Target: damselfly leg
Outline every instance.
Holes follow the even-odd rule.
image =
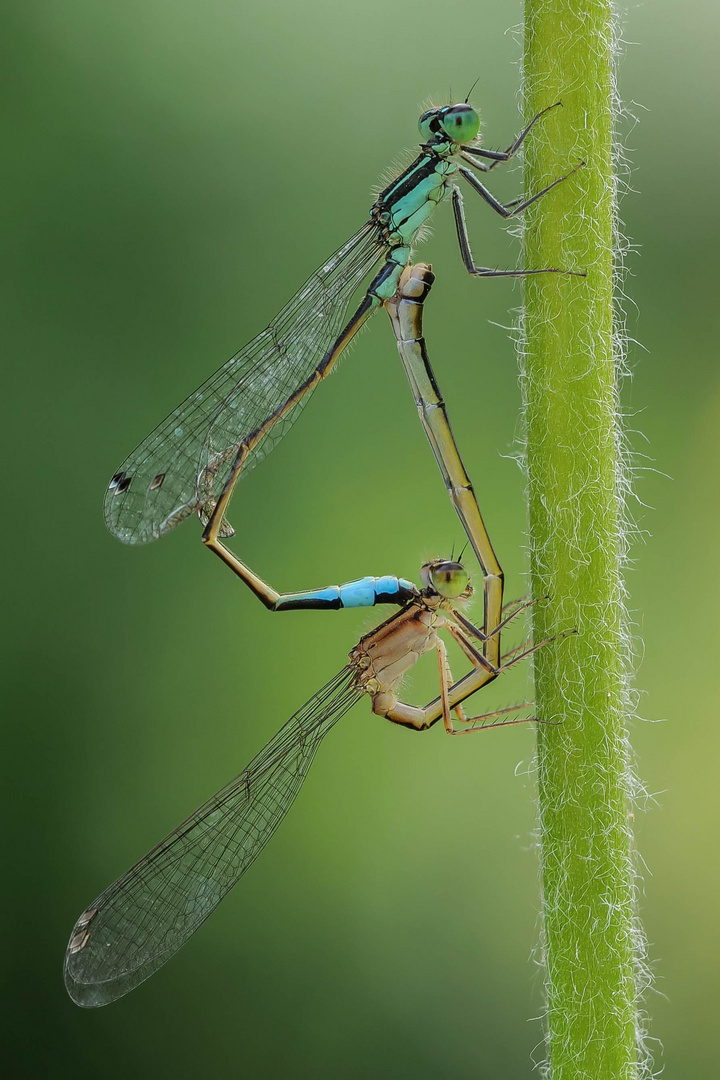
[[[434,282],[434,276],[428,263],[405,266],[400,278],[397,292],[385,304],[394,332],[401,361],[409,381],[422,423],[451,500],[479,562],[483,576],[483,631],[484,653],[492,665],[498,666],[500,653],[500,632],[507,623],[502,617],[503,589],[503,574],[480,511],[475,492],[460,455],[437,379],[431,365],[423,330],[424,305]],[[305,592],[280,593],[261,578],[222,543],[222,525],[235,484],[240,476],[247,451],[243,448],[219,500],[215,504],[202,539],[246,584],[270,611],[329,606],[327,588]],[[351,606],[350,603],[333,603],[334,607]],[[344,591],[346,586],[332,586],[332,590]]]
[[[513,156],[540,113],[505,152],[487,151],[478,145],[479,116],[467,102],[426,111],[418,122],[422,140],[419,157],[378,195],[365,226],[324,262],[269,325],[175,409],[125,460],[109,483],[105,499],[105,519],[110,530],[126,544],[142,544],[159,538],[194,514],[204,522],[204,541],[270,608],[275,606],[275,591],[263,583],[221,542],[233,533],[224,515],[237,479],[265,457],[290,428],[316,387],[327,375],[346,346],[376,309],[394,297],[420,229],[439,203],[455,190],[457,180],[473,183],[467,163],[485,172]],[[461,252],[468,268],[487,276],[522,276],[525,271],[498,271],[474,266],[465,227],[460,232]],[[346,312],[357,291],[375,273],[350,321]],[[523,204],[516,200],[514,214]]]
[[[452,710],[449,703],[449,694],[454,682],[445,644],[442,639],[438,639],[437,654],[441,693],[440,698],[442,705],[442,717],[446,733],[454,736],[484,731],[491,728],[516,725],[531,722],[537,722],[537,717],[516,715],[523,709],[530,707],[533,703],[525,703],[500,709],[473,717],[467,716],[462,705],[457,703]],[[459,722],[466,725],[474,725],[458,729],[455,728],[452,719],[453,712]],[[500,717],[504,717],[511,713],[515,715],[508,719],[496,719]]]
[[[477,690],[522,658],[517,656],[494,669],[472,643],[457,620],[459,608],[471,593],[468,575],[459,563],[436,560],[422,568],[423,588],[414,588],[414,600],[402,603],[402,610],[360,641],[350,655],[348,665],[316,693],[277,733],[242,772],[178,826],[85,909],[74,926],[65,956],[65,983],[72,1000],[85,1007],[97,1007],[116,1000],[143,982],[170,959],[212,912],[253,863],[280,824],[299,791],[323,738],[365,693],[371,697],[373,712],[402,725],[424,731],[442,717],[449,732],[456,735],[449,714]],[[395,693],[403,676],[424,653],[434,650],[438,653],[441,697],[423,710],[399,703]],[[473,671],[455,684],[438,631],[453,628],[467,639],[465,652],[473,664]],[[528,721],[501,720],[504,710],[476,719],[468,731]]]
[[[82,1006],[98,1006],[119,998],[158,970],[199,927],[262,851],[296,797],[323,737],[363,694],[370,695],[374,713],[402,725],[424,731],[442,718],[453,735],[452,713],[467,723],[462,705],[471,695],[549,640],[501,655],[500,631],[521,607],[503,617],[501,572],[460,457],[419,334],[399,334],[398,344],[420,352],[406,367],[436,459],[483,570],[484,626],[476,629],[459,609],[471,591],[468,577],[460,563],[437,560],[424,566],[421,589],[397,577],[371,578],[305,593],[280,594],[246,567],[222,542],[232,532],[225,516],[237,479],[265,457],[289,429],[317,384],[325,377],[350,339],[382,303],[397,301],[396,321],[401,327],[403,300],[418,304],[417,297],[398,293],[418,232],[440,201],[453,191],[456,177],[471,182],[460,164],[480,155],[493,163],[482,172],[513,156],[532,123],[503,154],[478,147],[479,114],[466,103],[429,110],[420,119],[421,153],[408,168],[376,198],[367,223],[313,274],[266,328],[194,392],[137,447],[111,479],[105,498],[106,524],[120,540],[134,545],[160,538],[185,519],[197,515],[206,525],[203,540],[273,610],[397,604],[402,609],[356,645],[347,666],[290,719],[240,774],[189,817],[86,908],[74,927],[66,952],[65,981],[72,999]],[[434,650],[438,656],[441,696],[421,709],[399,701],[396,692],[403,676],[424,653]],[[448,629],[471,664],[471,670],[455,683],[439,633]],[[347,310],[361,285],[366,294],[348,323]],[[473,262],[465,229],[465,264]],[[488,272],[486,276],[520,276],[523,272]]]
[[[491,151],[481,147],[464,147],[461,156],[481,172],[490,172],[499,165],[510,161],[521,147],[526,137],[537,122],[548,113],[557,108],[562,106],[562,102],[558,101],[537,113],[504,152],[498,151]],[[488,159],[490,164],[483,163],[479,158]]]
[[[459,188],[453,184],[452,195],[452,204],[461,256],[468,273],[476,277],[491,278],[501,277],[518,278],[547,273],[584,277],[584,272],[571,271],[555,268],[503,270],[475,265],[464,210],[464,200]],[[526,199],[516,199],[504,205],[467,169],[461,166],[459,172],[476,192],[490,205],[492,209],[506,220],[515,216],[526,209],[558,185],[571,177],[585,163],[581,163],[565,175],[556,179],[539,192]]]
[[[538,649],[575,632],[571,631],[538,642],[523,645],[500,658],[496,666],[475,645],[473,638],[486,645],[488,636],[476,630],[464,616],[458,603],[447,599],[434,607],[432,618],[428,620],[421,608],[413,604],[361,640],[350,658],[362,670],[361,683],[372,696],[373,711],[394,723],[424,732],[443,718],[447,734],[455,734],[450,713],[454,712],[461,722],[471,723],[484,717],[467,718],[460,707],[465,700]],[[440,696],[422,708],[398,700],[395,690],[401,676],[397,674],[399,667],[403,670],[404,655],[398,647],[411,639],[415,642],[412,648],[419,653],[436,650],[440,675]],[[437,633],[440,629],[448,630],[474,668],[457,682],[452,677],[444,643]],[[458,576],[464,572],[459,564],[443,564],[453,566]],[[460,602],[468,597],[469,591],[460,595]],[[518,607],[510,618],[523,609]],[[498,639],[497,632],[490,637]]]

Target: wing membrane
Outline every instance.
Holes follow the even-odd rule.
[[[291,394],[306,380],[342,331],[350,298],[385,252],[374,225],[369,222],[310,277],[299,291],[280,312],[274,322],[221,367],[161,423],[124,461],[111,481],[105,497],[105,520],[110,531],[124,543],[138,544],[156,540],[193,513],[198,513],[219,494],[231,469],[239,444],[287,401]],[[309,397],[309,393],[279,420],[250,454],[244,466],[245,472],[265,457],[289,429]]]
[[[298,792],[324,736],[360,697],[353,668],[346,667],[302,707],[274,736],[240,775],[219,791],[96,899],[76,922],[65,956],[65,984],[72,999],[83,1007],[95,1007],[114,1001],[148,978],[178,950],[210,914],[257,857],[282,820]]]

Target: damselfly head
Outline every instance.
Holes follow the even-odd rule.
[[[423,565],[421,569],[421,578],[423,585],[445,599],[454,599],[470,597],[472,588],[467,571],[459,562],[439,559],[435,559]]]
[[[451,142],[457,144],[462,144],[473,141],[479,132],[480,120],[478,112],[469,104],[463,103],[430,109],[421,115],[418,124],[419,131],[425,142]]]

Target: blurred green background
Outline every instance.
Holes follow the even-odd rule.
[[[3,5],[4,167],[4,568],[3,704],[5,739],[3,1014],[12,1076],[77,1077],[522,1078],[541,1055],[541,974],[532,957],[539,930],[530,727],[457,742],[435,731],[418,739],[371,716],[364,702],[331,734],[289,819],[245,882],[171,964],[141,989],[109,1009],[83,1013],[64,995],[60,961],[73,921],[92,897],[237,770],[306,698],[340,667],[358,635],[377,621],[372,612],[270,616],[201,546],[193,524],[146,550],[125,549],[104,530],[100,501],[110,473],[165,412],[268,321],[303,279],[365,219],[372,187],[401,150],[416,143],[416,118],[429,95],[463,97],[476,76],[487,146],[505,146],[517,128],[519,3],[244,3],[233,0],[24,0]],[[663,1041],[667,1077],[702,1078],[715,1074],[718,992],[718,441],[720,378],[718,373],[717,6],[709,0],[658,1],[630,11],[620,89],[642,120],[626,137],[636,168],[622,214],[640,253],[630,259],[630,331],[649,351],[630,350],[636,373],[625,397],[639,465],[636,514],[648,541],[634,546],[630,604],[642,639],[641,714],[667,723],[633,725],[640,773],[656,799],[635,821],[647,869],[641,901],[659,990],[648,998],[652,1036]],[[377,318],[280,448],[244,482],[232,511],[237,549],[281,590],[389,571],[416,578],[419,563],[462,538],[422,434],[385,319]],[[446,208],[421,253],[439,274],[425,322],[432,356],[513,597],[525,591],[523,481],[511,456],[518,431],[516,360],[506,331],[522,293],[512,284],[466,278]],[[514,265],[518,248],[484,206],[471,204],[475,250],[486,264]],[[484,708],[528,694],[528,672],[517,672],[482,699]],[[433,692],[432,661],[408,681],[417,701]],[[509,198],[521,182],[517,170],[493,182]]]

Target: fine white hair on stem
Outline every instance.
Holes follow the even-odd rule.
[[[624,574],[628,567],[630,547],[640,534],[629,508],[633,494],[633,476],[639,466],[631,451],[620,397],[622,382],[629,376],[625,281],[627,256],[631,250],[618,213],[618,200],[629,188],[630,167],[622,136],[635,117],[620,101],[616,78],[617,65],[622,52],[621,18],[614,4],[606,38],[594,41],[597,49],[612,56],[613,68],[610,88],[613,138],[612,163],[603,197],[612,204],[612,234],[614,302],[612,336],[605,349],[614,366],[612,439],[608,439],[607,453],[614,456],[614,534],[607,540],[614,565],[601,608],[590,606],[570,613],[582,637],[584,618],[589,624],[605,623],[609,628],[610,645],[619,664],[613,691],[621,722],[604,728],[609,757],[620,764],[617,772],[628,809],[621,843],[617,845],[614,869],[618,875],[617,890],[610,883],[605,898],[609,919],[619,896],[631,896],[633,907],[626,934],[632,949],[636,1025],[634,1070],[626,1075],[641,1080],[654,1076],[643,1001],[652,985],[645,934],[638,913],[638,899],[641,888],[641,861],[634,847],[632,827],[633,810],[649,798],[637,774],[628,735],[628,723],[637,718],[638,696],[631,683],[639,646],[633,637]],[[547,1000],[554,1001],[557,968],[548,954],[544,928],[548,919],[573,918],[572,911],[559,911],[553,905],[566,902],[563,875],[571,873],[560,848],[547,852],[554,840],[543,831],[543,819],[572,810],[579,785],[554,789],[555,805],[541,805],[538,842],[554,864],[559,883],[552,895],[544,894],[538,960],[543,965]],[[559,536],[579,570],[587,563],[586,537],[573,531],[577,526],[571,514],[553,523],[553,535],[528,530],[528,553],[532,566],[547,567],[551,564],[550,549]],[[529,341],[525,309],[520,311],[514,334],[518,351],[523,402],[523,429],[527,431],[529,403],[539,395],[537,368],[528,363]],[[571,672],[564,668],[565,683],[558,689],[572,710],[587,709],[587,681],[597,676],[587,661]],[[547,83],[535,69],[524,81],[523,117],[529,117],[528,97],[538,101],[546,84],[549,95],[555,87],[554,72],[548,72]],[[587,355],[588,371],[598,350],[596,327],[579,328],[573,346],[576,361]],[[528,477],[527,443],[524,433],[516,456]],[[542,1077],[551,1076],[548,1059],[536,1063]],[[537,146],[546,138],[541,124],[532,133]],[[536,304],[533,310],[534,329],[544,319]],[[545,312],[545,331],[552,330],[552,311]],[[574,226],[568,219],[566,240],[572,244]],[[523,221],[518,218],[513,230],[523,236]],[[582,488],[573,492],[579,501],[586,492]],[[573,33],[570,27],[561,23],[560,32]],[[549,1034],[552,1021],[545,1016],[546,1029]],[[593,228],[588,218],[581,226]],[[598,654],[596,669],[604,662]],[[580,368],[579,380],[587,373]]]

